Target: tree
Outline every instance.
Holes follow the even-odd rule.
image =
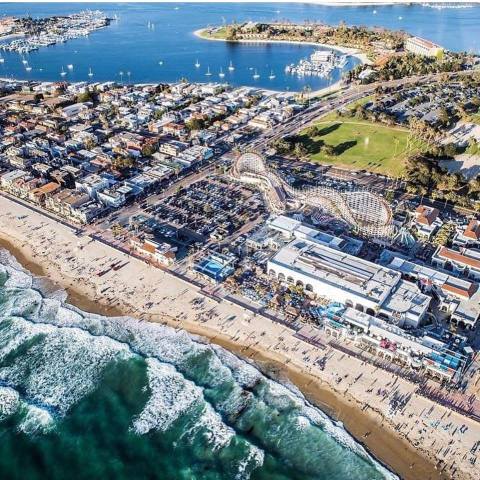
[[[90,91],[88,91],[88,90],[84,92],[79,94],[76,98],[77,103],[81,103],[93,101],[93,97]]]
[[[191,131],[197,130],[201,130],[206,127],[205,126],[206,124],[205,120],[197,118],[193,118],[186,122],[186,127]]]
[[[145,158],[154,154],[156,150],[155,146],[152,144],[147,144],[143,146],[142,150],[142,154]]]
[[[325,143],[324,143],[321,148],[322,153],[328,157],[334,156],[336,154],[335,149],[332,145]]]
[[[300,142],[296,142],[294,147],[293,152],[295,156],[301,159],[302,159],[308,156],[308,151],[304,144]]]

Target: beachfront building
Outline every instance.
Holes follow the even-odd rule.
[[[460,373],[465,363],[465,356],[458,352],[450,349],[450,345],[433,334],[425,333],[420,336],[414,336],[402,329],[383,320],[352,308],[348,308],[343,312],[333,318],[326,318],[324,322],[324,329],[328,335],[338,338],[345,336],[353,340],[357,345],[384,360],[417,369],[424,369],[426,374],[440,381],[451,381]]]
[[[223,281],[235,271],[235,264],[237,260],[236,256],[232,254],[223,254],[218,252],[214,252],[200,258],[195,264],[194,267],[195,272],[212,283],[218,283]]]
[[[89,223],[102,214],[104,210],[104,207],[91,199],[88,194],[77,190],[63,189],[63,190],[53,195],[46,198],[45,203],[45,208],[63,217],[68,220],[78,223],[85,224]]]
[[[268,261],[267,268],[269,275],[282,282],[302,287],[306,292],[328,298],[373,316],[379,316],[401,327],[417,328],[426,316],[431,298],[420,291],[416,285],[401,279],[401,273],[318,243],[307,238],[294,240],[280,250]]]
[[[408,38],[405,43],[405,49],[409,52],[419,55],[427,56],[432,57],[438,56],[444,50],[441,46],[434,43],[428,40],[418,37],[414,36]]]
[[[161,243],[157,242],[152,239],[142,239],[135,237],[130,240],[130,245],[133,252],[146,259],[158,265],[170,266],[173,265],[176,259],[177,247],[165,242]]]

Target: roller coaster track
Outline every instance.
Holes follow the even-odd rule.
[[[303,205],[319,209],[344,221],[360,234],[369,237],[388,239],[393,234],[391,209],[386,201],[379,195],[367,190],[361,189],[350,191],[340,191],[332,187],[324,186],[317,186],[298,189],[291,186],[276,172],[268,168],[263,157],[255,152],[248,152],[238,156],[232,165],[231,176],[237,180],[257,185],[264,192],[268,205],[273,212],[278,213],[286,211],[292,204],[298,208]]]

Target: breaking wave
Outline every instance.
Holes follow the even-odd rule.
[[[42,283],[20,267],[13,257],[3,250],[0,254],[0,423],[17,416],[16,430],[26,435],[61,435],[56,425],[63,426],[75,408],[98,390],[112,365],[124,366],[133,361],[139,361],[144,366],[145,376],[143,385],[138,392],[138,398],[145,398],[134,415],[130,416],[125,434],[147,439],[154,435],[162,437],[175,432],[171,447],[191,452],[191,460],[198,459],[220,474],[216,478],[274,478],[274,473],[283,472],[289,478],[370,479],[397,478],[377,462],[342,428],[334,424],[328,416],[307,402],[295,387],[278,383],[265,377],[256,367],[219,347],[206,344],[183,331],[126,317],[110,318],[84,312],[66,303],[64,292],[45,292]],[[188,478],[203,478],[201,473]]]

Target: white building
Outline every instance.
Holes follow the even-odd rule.
[[[425,315],[430,302],[430,297],[422,293],[417,286],[401,279],[401,274],[390,269],[328,247],[307,239],[295,239],[268,261],[267,270],[270,275],[281,281],[301,286],[308,292],[331,299],[371,315],[378,315],[400,326],[418,327]]]
[[[413,36],[407,39],[405,43],[405,49],[410,52],[418,55],[422,55],[432,57],[436,56],[443,51],[442,47],[428,40]]]
[[[90,198],[95,199],[98,192],[105,189],[109,187],[109,181],[99,175],[95,174],[92,174],[87,176],[82,179],[75,182],[76,189],[80,191],[89,194]]]
[[[478,290],[478,285],[468,280],[451,275],[444,271],[440,271],[433,268],[408,261],[398,256],[394,256],[388,264],[388,267],[401,273],[404,277],[416,282],[421,285],[424,292],[429,293],[434,292],[438,298],[440,311],[450,314],[450,321],[458,326],[469,329],[474,329],[476,326],[480,317],[480,293]]]
[[[443,246],[439,246],[432,257],[432,264],[451,271],[458,275],[462,275],[477,281],[480,281],[480,250],[471,248],[464,248],[458,251]]]

